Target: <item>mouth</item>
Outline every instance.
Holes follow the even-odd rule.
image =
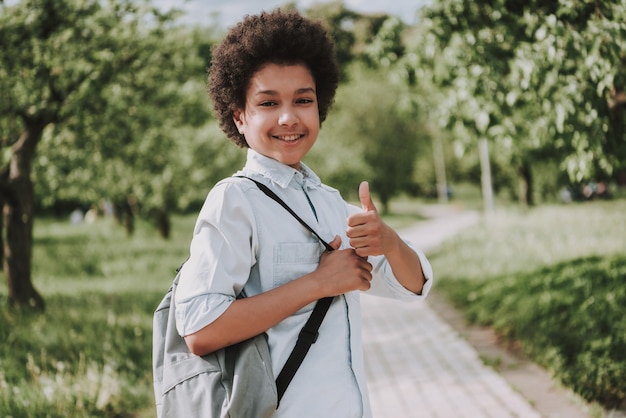
[[[287,142],[293,142],[304,137],[304,134],[288,134],[284,135],[274,135],[273,137],[276,139]]]

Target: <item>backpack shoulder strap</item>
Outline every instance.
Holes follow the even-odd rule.
[[[276,380],[279,403],[287,388],[308,352],[312,344],[315,343],[319,335],[318,330],[332,302],[333,297],[327,297],[318,300],[309,318],[300,332],[295,345],[291,353]],[[237,177],[246,178],[254,182],[262,192],[282,206],[286,210],[307,229],[315,235],[325,247],[329,251],[334,251],[333,247],[320,237],[317,232],[296,214],[286,203],[264,184],[246,176],[235,176]]]

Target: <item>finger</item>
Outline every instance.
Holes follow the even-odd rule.
[[[338,235],[336,235],[333,240],[329,243],[331,247],[335,250],[337,250],[341,247],[342,241],[340,236]]]
[[[371,273],[373,270],[373,266],[367,260],[367,258],[362,258],[362,259],[364,262],[364,269],[370,276],[370,280],[371,278]]]
[[[360,247],[355,249],[356,254],[360,257],[366,260],[372,253],[371,249],[368,247]]]
[[[376,211],[376,208],[372,200],[369,187],[369,183],[366,181],[362,181],[359,186],[359,197],[362,207],[365,212],[372,211]]]
[[[372,275],[370,270],[365,270],[363,275],[363,279],[367,281],[367,282],[371,282],[373,279],[373,275]]]
[[[360,237],[350,238],[349,240],[349,244],[352,248],[357,249],[364,247],[367,245],[367,238],[363,237],[358,236]]]

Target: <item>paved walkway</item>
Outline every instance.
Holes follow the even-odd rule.
[[[477,351],[434,311],[428,302],[409,304],[365,295],[362,299],[364,350],[373,415],[377,418],[455,418],[459,417],[478,418],[486,417],[503,418],[511,417],[536,418],[543,416],[499,374],[483,364]],[[454,214],[449,212],[400,232],[427,253],[444,240],[453,236],[459,230],[474,224],[479,220],[479,214],[463,212]]]

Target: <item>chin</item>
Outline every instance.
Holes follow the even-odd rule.
[[[299,169],[300,165],[300,160],[295,160],[297,161],[292,160],[288,160],[282,159],[278,161],[285,165],[290,166],[294,168]]]

